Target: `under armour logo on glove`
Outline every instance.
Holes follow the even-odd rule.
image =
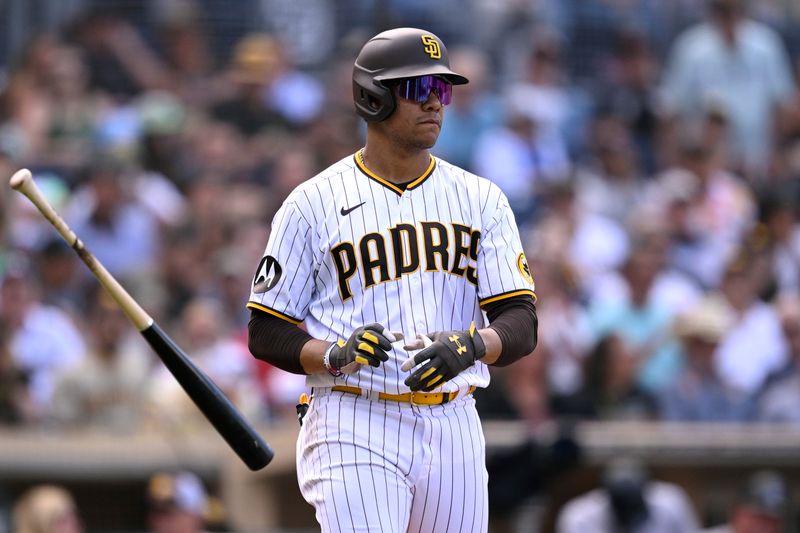
[[[448,338],[451,342],[455,343],[458,348],[456,349],[457,353],[462,353],[466,352],[467,348],[466,346],[462,345],[459,341],[459,336],[457,335],[453,335]]]
[[[485,355],[485,344],[472,323],[468,331],[456,331],[438,332],[426,335],[418,335],[414,341],[403,347],[407,350],[423,350],[408,359],[401,365],[401,370],[408,371],[417,367],[404,382],[413,391],[423,391],[428,392],[453,378],[464,370],[472,366],[474,362]]]

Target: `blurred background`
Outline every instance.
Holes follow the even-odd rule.
[[[390,26],[419,26],[433,31],[447,43],[453,69],[470,77],[470,84],[456,89],[434,154],[496,182],[511,199],[537,289],[541,339],[535,353],[508,368],[493,369],[492,387],[476,393],[486,432],[492,532],[687,532],[703,530],[761,533],[800,531],[800,97],[800,4],[792,0],[247,0],[2,0],[0,4],[0,178],[27,166],[50,201],[104,264],[232,399],[275,448],[276,461],[260,473],[248,472],[218,437],[80,262],[22,196],[0,185],[0,531],[53,532],[315,531],[312,509],[301,500],[294,474],[295,405],[304,381],[252,359],[245,345],[249,288],[276,209],[294,186],[363,146],[365,128],[353,111],[351,65],[363,42]]]

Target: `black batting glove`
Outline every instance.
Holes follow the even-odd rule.
[[[408,351],[423,348],[420,352],[406,360],[401,366],[401,370],[407,371],[417,367],[404,382],[413,391],[420,391],[429,392],[455,377],[464,370],[472,366],[474,362],[484,356],[486,351],[485,345],[480,335],[476,331],[473,323],[468,331],[453,331],[437,332],[427,335],[418,335],[417,340],[405,347]]]
[[[367,325],[356,328],[347,340],[341,340],[329,347],[325,354],[324,363],[330,372],[335,375],[342,373],[348,374],[356,372],[363,365],[369,365],[375,367],[388,360],[387,350],[392,348],[391,344],[402,338],[402,334],[386,330],[383,326],[377,323]]]

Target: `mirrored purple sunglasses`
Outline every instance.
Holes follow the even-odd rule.
[[[452,96],[452,84],[448,81],[440,77],[433,75],[427,75],[418,77],[395,81],[395,94],[404,99],[420,103],[425,102],[433,90],[442,105],[447,105],[451,102]]]

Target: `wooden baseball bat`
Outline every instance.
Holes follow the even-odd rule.
[[[49,203],[33,180],[31,172],[27,169],[21,169],[10,178],[10,186],[27,197],[73,249],[149,344],[188,395],[217,431],[251,470],[258,470],[266,466],[273,458],[273,451],[255,430],[243,417],[214,382],[194,364],[186,354],[158,325],[85,246]]]

